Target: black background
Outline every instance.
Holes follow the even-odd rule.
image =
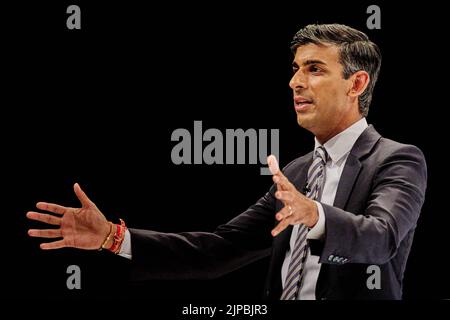
[[[296,31],[308,23],[343,23],[364,31],[383,51],[383,64],[368,119],[384,137],[419,146],[427,158],[429,175],[427,196],[418,225],[405,276],[403,296],[407,299],[450,299],[447,267],[449,214],[444,205],[446,192],[442,159],[447,137],[446,125],[448,57],[446,53],[447,19],[443,5],[402,3],[395,6],[380,1],[382,30],[368,30],[366,9],[372,2],[298,2],[289,4],[216,2],[207,4],[194,3],[140,4],[136,2],[39,2],[2,5],[2,114],[1,118],[2,160],[2,281],[4,290],[11,298],[76,300],[126,298],[192,301],[246,299],[259,301],[268,262],[264,260],[214,281],[150,282],[137,285],[126,282],[127,260],[107,253],[87,252],[69,249],[48,252],[39,250],[39,240],[29,238],[26,233],[30,227],[42,225],[26,220],[25,214],[39,200],[71,206],[79,205],[71,187],[77,181],[107,217],[116,222],[120,216],[132,227],[168,232],[189,231],[210,231],[243,211],[267,191],[271,184],[271,177],[259,175],[260,165],[174,165],[171,161],[171,133],[178,128],[186,128],[193,134],[193,120],[202,120],[204,128],[280,129],[280,158],[282,166],[312,149],[313,135],[298,127],[289,86],[292,56],[288,45]],[[82,12],[82,30],[66,30],[66,7],[78,3]],[[82,290],[66,289],[66,267],[73,263],[82,269]]]

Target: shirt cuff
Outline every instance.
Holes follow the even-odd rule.
[[[131,242],[131,238],[130,233],[128,229],[126,229],[125,234],[125,236],[121,246],[121,248],[118,254],[119,255],[126,258],[131,260],[132,258]]]
[[[319,240],[322,239],[325,233],[325,216],[324,211],[322,206],[319,202],[315,201],[316,205],[317,205],[319,218],[315,226],[309,230],[308,234],[307,235],[307,239]]]

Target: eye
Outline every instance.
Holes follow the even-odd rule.
[[[309,72],[315,72],[313,73],[320,72],[323,70],[315,65],[311,65],[313,66],[310,66],[309,70],[311,71]]]
[[[293,74],[294,74],[300,69],[297,67],[293,67],[292,70]]]

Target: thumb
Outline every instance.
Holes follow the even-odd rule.
[[[269,169],[273,176],[273,179],[277,186],[277,190],[286,190],[285,186],[280,183],[281,177],[283,175],[279,168],[279,165],[275,155],[272,154],[267,157],[267,163],[269,167]]]
[[[274,155],[269,155],[267,158],[267,163],[269,167],[270,172],[274,175],[278,174],[280,170],[279,169],[278,161]]]
[[[297,189],[295,187],[279,168],[275,157],[271,159],[270,158],[271,162],[269,164],[269,169],[271,166],[271,170],[273,175],[273,182],[277,184],[278,190],[288,191],[292,191]]]
[[[75,183],[74,186],[74,191],[77,197],[81,203],[82,205],[82,207],[89,207],[93,205],[93,203],[88,197],[86,194],[81,188],[78,183]]]

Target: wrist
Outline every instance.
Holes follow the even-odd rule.
[[[117,230],[117,225],[110,222],[109,222],[111,225],[111,229],[106,242],[105,243],[102,247],[107,250],[110,250],[114,242],[114,235],[116,234]]]
[[[102,236],[103,241],[102,241],[99,249],[98,250],[100,251],[104,249],[109,249],[109,248],[111,245],[111,241],[115,232],[113,223],[109,221],[106,222],[105,231],[103,237]]]
[[[120,225],[118,224],[113,224],[112,222],[108,222],[110,226],[110,230],[109,233],[103,242],[99,250],[105,249],[117,254],[120,252],[121,246],[124,239],[127,228],[124,221],[120,218]]]
[[[309,201],[310,205],[310,209],[309,211],[310,213],[308,221],[305,225],[309,228],[313,228],[317,223],[319,219],[319,214],[317,205],[315,201],[311,200]]]
[[[115,229],[114,230],[114,235],[112,239],[112,243],[108,250],[116,254],[118,254],[120,251],[125,235],[127,228],[124,221],[122,219],[118,219],[120,220],[120,224],[118,224],[114,225]]]

